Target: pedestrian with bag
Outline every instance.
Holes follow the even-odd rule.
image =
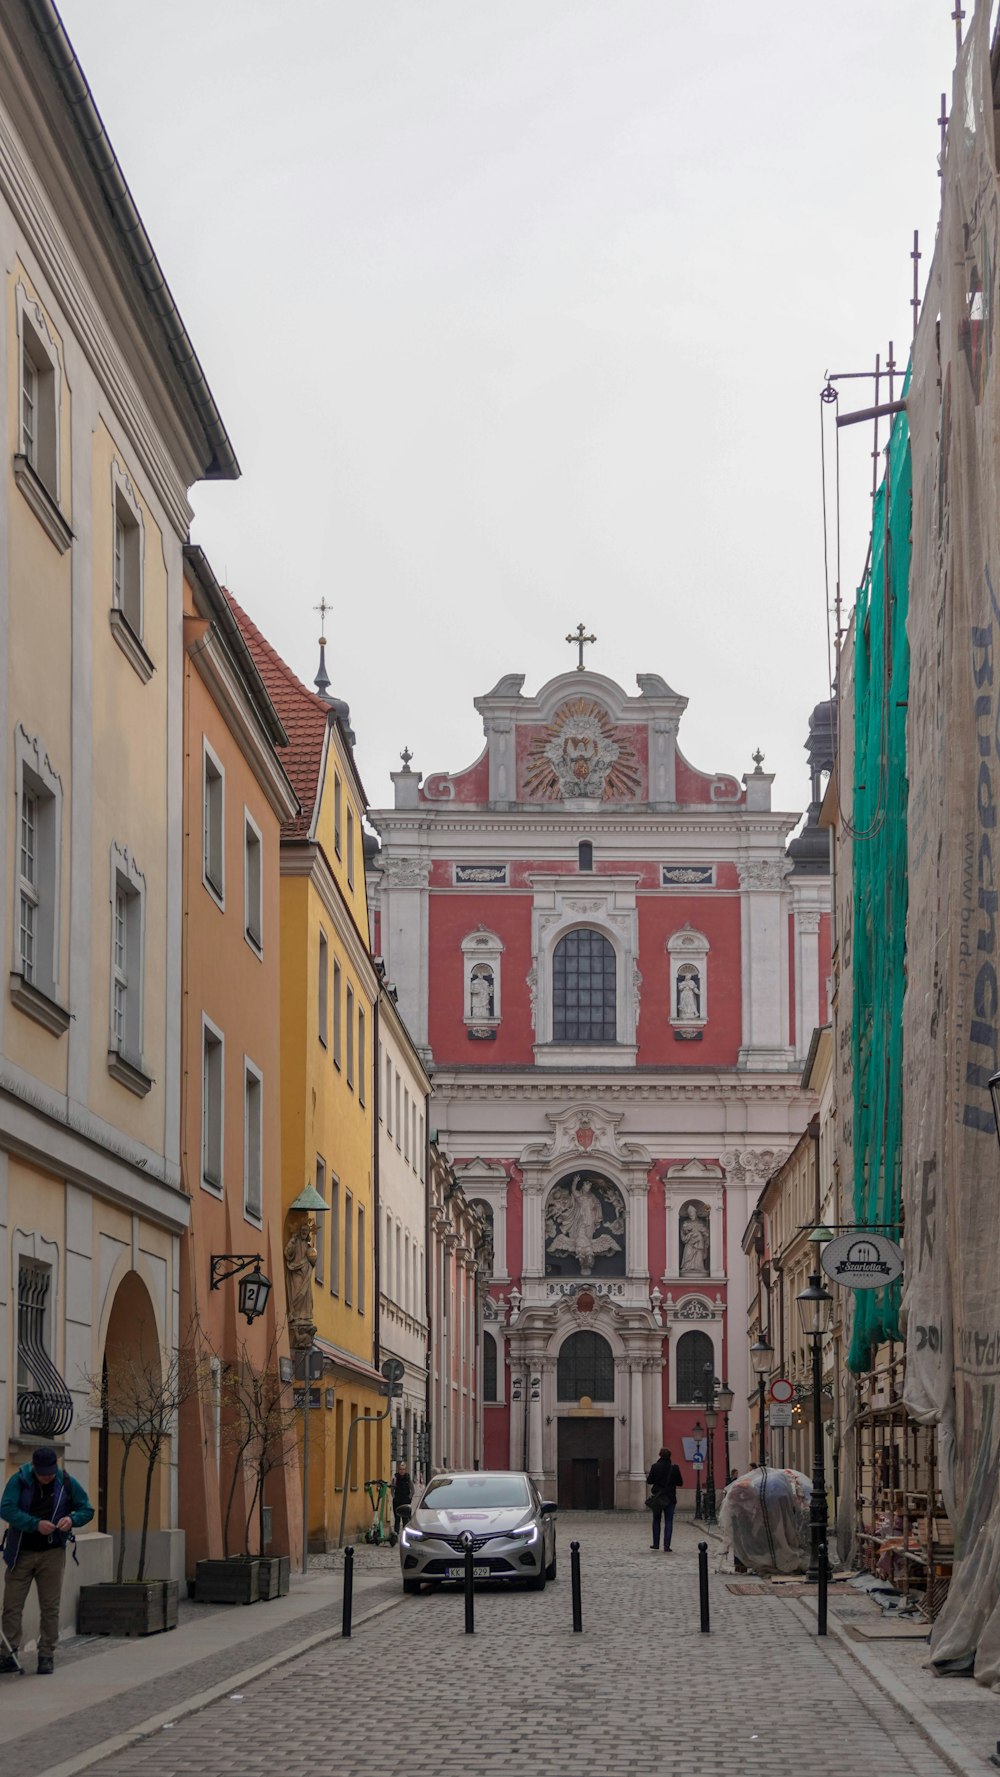
[[[662,1519],[664,1552],[671,1552],[673,1520],[677,1501],[677,1489],[682,1483],[682,1475],[679,1466],[673,1462],[670,1450],[664,1447],[648,1473],[647,1480],[650,1490],[646,1503],[653,1513],[651,1549],[659,1550]]]
[[[67,1543],[75,1543],[75,1530],[90,1522],[95,1513],[81,1485],[58,1465],[57,1452],[48,1446],[34,1450],[31,1461],[19,1468],[7,1483],[0,1501],[0,1516],[8,1526],[1,1548],[6,1569],[1,1630],[8,1647],[0,1660],[0,1673],[21,1671],[16,1654],[21,1641],[23,1612],[33,1582],[37,1588],[40,1618],[37,1670],[42,1675],[54,1673],[54,1648],[59,1636],[61,1595]]]
[[[394,1529],[398,1537],[402,1525],[408,1522],[411,1512],[413,1493],[413,1484],[406,1462],[399,1462],[392,1484],[392,1497],[394,1520]]]

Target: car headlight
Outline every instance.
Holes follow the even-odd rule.
[[[533,1523],[511,1532],[511,1540],[521,1541],[530,1546],[539,1541],[539,1532],[537,1524]]]
[[[400,1543],[403,1548],[409,1547],[411,1543],[424,1539],[425,1533],[408,1525],[402,1528],[400,1535]]]

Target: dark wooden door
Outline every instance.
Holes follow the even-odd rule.
[[[561,1507],[572,1510],[614,1509],[614,1421],[609,1418],[580,1418],[559,1419],[557,1448],[558,1502]]]

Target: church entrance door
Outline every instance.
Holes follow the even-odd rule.
[[[566,1510],[614,1510],[614,1420],[609,1418],[581,1418],[561,1418],[558,1423],[558,1504]]]

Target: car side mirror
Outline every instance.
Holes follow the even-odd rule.
[[[540,1508],[542,1515],[548,1515],[555,1514],[558,1509],[557,1503],[550,1501],[542,1501]]]

